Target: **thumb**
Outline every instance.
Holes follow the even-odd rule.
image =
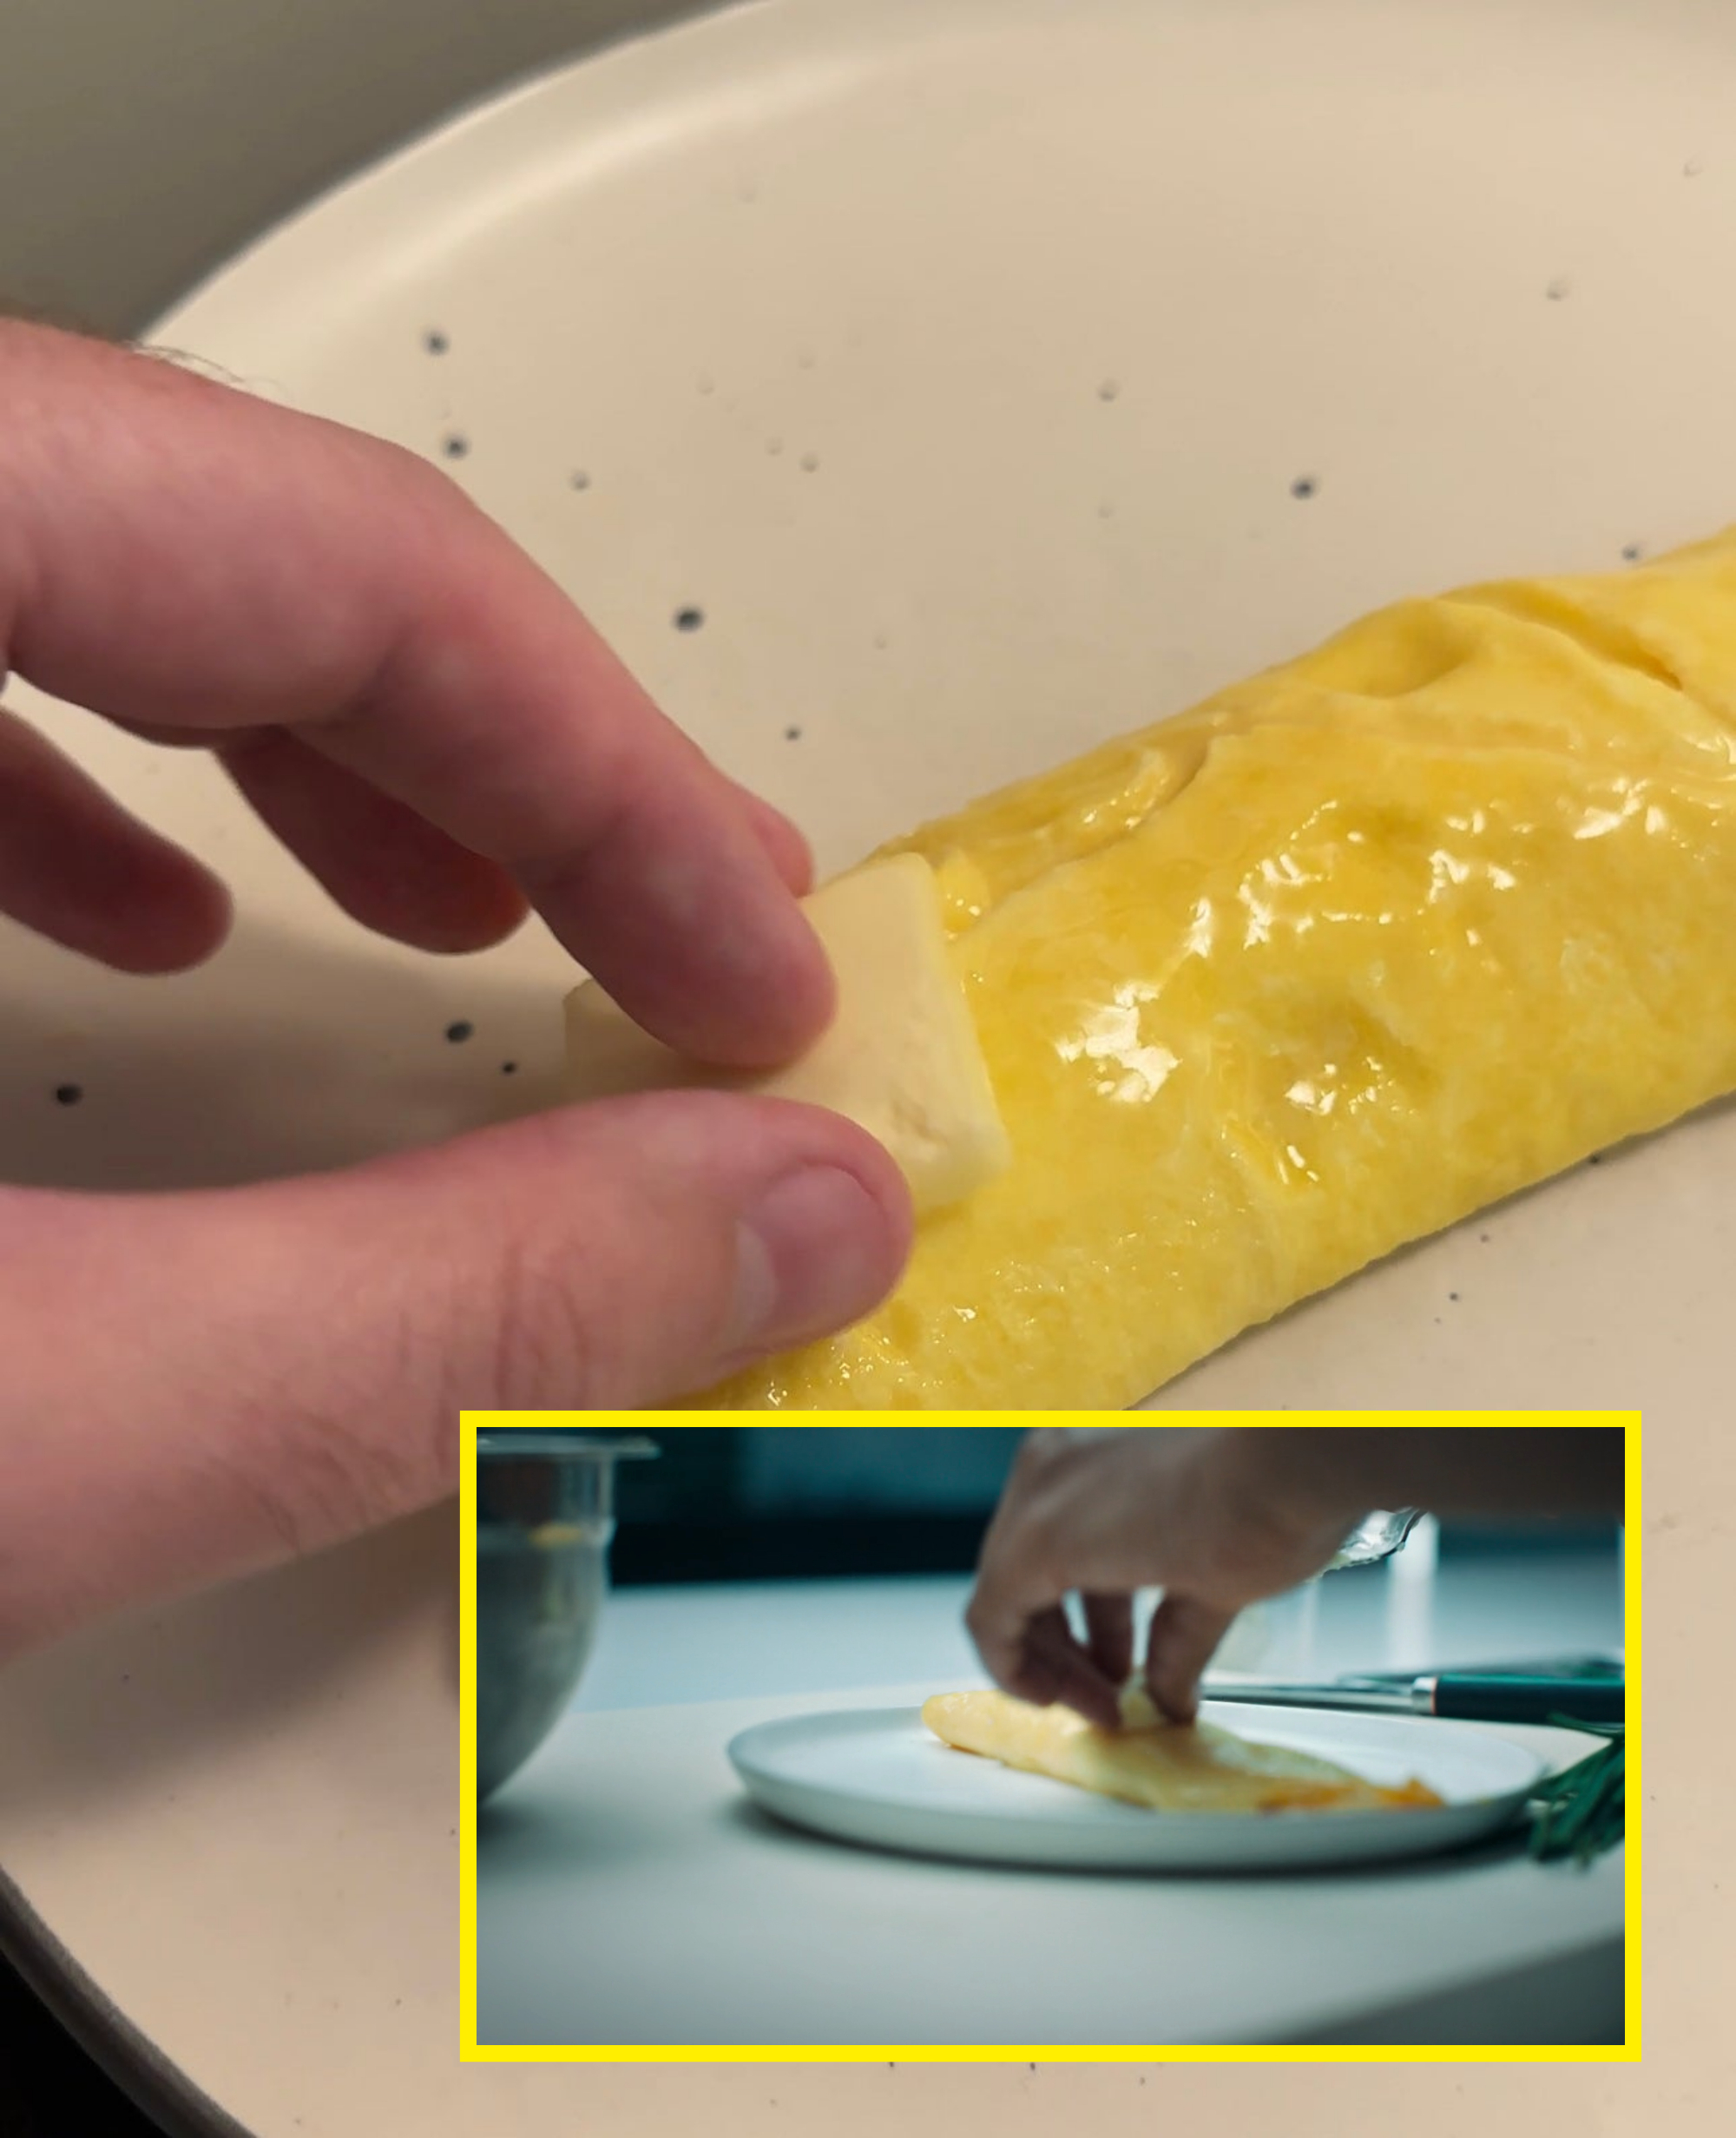
[[[130,1198],[0,1193],[0,1345],[9,1365],[0,1410],[25,1458],[0,1467],[0,1534],[24,1544],[0,1555],[0,1652],[116,1604],[162,1595],[318,1548],[437,1500],[455,1489],[461,1408],[648,1408],[700,1391],[743,1365],[837,1329],[870,1312],[895,1284],[910,1241],[909,1198],[893,1161],[872,1138],[833,1114],[787,1102],[707,1093],[667,1093],[556,1112],[339,1173],[240,1189]]]

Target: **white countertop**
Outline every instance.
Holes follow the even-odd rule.
[[[1505,1845],[1416,1865],[1277,1878],[1152,1879],[934,1864],[838,1846],[784,1829],[748,1806],[725,1756],[736,1732],[773,1716],[842,1707],[912,1706],[934,1690],[983,1681],[959,1623],[964,1582],[903,1580],[631,1591],[616,1596],[582,1697],[549,1747],[486,1816],[478,1858],[478,2024],[483,2043],[700,2045],[1195,2044],[1325,2041],[1539,2042],[1608,2038],[1619,2005],[1623,1863],[1542,1869]],[[1619,1576],[1613,1556],[1542,1554],[1445,1565],[1422,1595],[1380,1574],[1334,1577],[1323,1592],[1313,1667],[1324,1670],[1541,1658],[1621,1645]],[[1588,1748],[1581,1737],[1509,1730],[1565,1759]]]

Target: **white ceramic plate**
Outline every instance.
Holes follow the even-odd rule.
[[[796,1717],[755,1727],[732,1741],[728,1756],[755,1801],[780,1819],[839,1839],[924,1855],[1041,1866],[1137,1872],[1295,1869],[1438,1853],[1482,1838],[1512,1822],[1545,1770],[1542,1760],[1523,1747],[1481,1729],[1408,1717],[1301,1713],[1286,1708],[1207,1703],[1201,1715],[1253,1738],[1336,1760],[1378,1783],[1396,1786],[1416,1775],[1446,1799],[1443,1808],[1370,1812],[1289,1812],[1272,1817],[1149,1812],[950,1749],[925,1728],[919,1710],[871,1710]]]

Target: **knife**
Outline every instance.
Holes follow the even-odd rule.
[[[1214,1701],[1430,1716],[1458,1720],[1545,1725],[1558,1718],[1572,1722],[1609,1725],[1625,1723],[1625,1681],[1453,1673],[1424,1675],[1386,1684],[1345,1682],[1314,1685],[1241,1681],[1221,1686],[1208,1682],[1200,1688],[1203,1700]]]

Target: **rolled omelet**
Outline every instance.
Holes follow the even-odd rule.
[[[923,1719],[937,1737],[952,1747],[1140,1807],[1162,1811],[1252,1814],[1297,1810],[1338,1811],[1438,1806],[1440,1797],[1416,1779],[1397,1788],[1375,1785],[1332,1763],[1294,1749],[1255,1743],[1207,1723],[1179,1727],[1160,1719],[1146,1694],[1131,1690],[1122,1702],[1127,1727],[1112,1736],[1062,1706],[1038,1708],[996,1691],[937,1696],[925,1704]]]
[[[1726,977],[1736,933],[1736,530],[1621,575],[1492,584],[1385,609],[1307,655],[1159,725],[981,801],[886,848],[926,857],[941,887],[950,943],[1011,1146],[1011,1163],[963,1204],[926,1216],[897,1296],[855,1328],[731,1380],[695,1408],[1124,1408],[1232,1339],[1401,1247],[1736,1089],[1736,995]]]

